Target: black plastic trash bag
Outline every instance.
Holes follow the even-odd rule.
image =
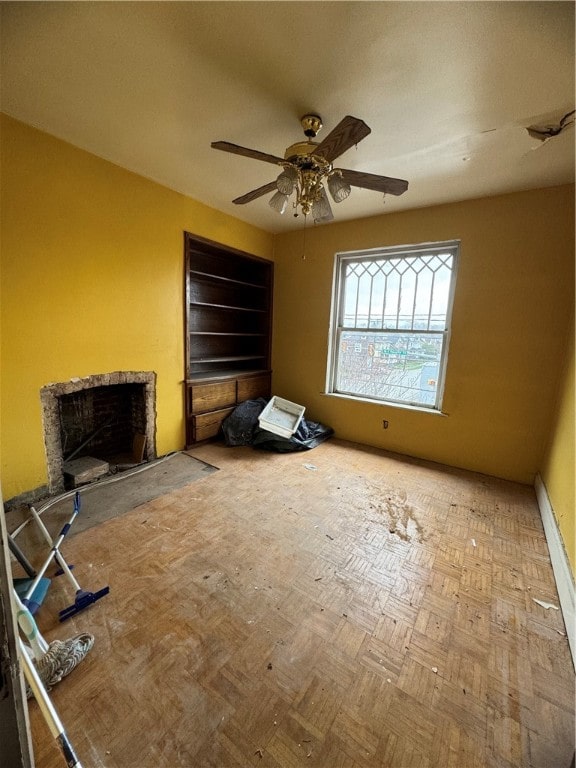
[[[268,402],[264,397],[253,400],[248,400],[238,405],[234,410],[222,423],[222,429],[226,445],[231,446],[238,446],[251,445],[259,449],[277,452],[292,452],[312,449],[334,434],[334,430],[319,423],[302,419],[295,433],[289,439],[260,428],[258,418]]]
[[[255,448],[277,452],[291,452],[296,451],[309,450],[315,447],[334,434],[334,430],[331,428],[316,422],[305,420],[303,417],[296,431],[289,439],[266,430],[258,428],[254,433],[253,444]]]
[[[259,399],[245,401],[237,406],[234,410],[222,423],[222,428],[226,445],[235,446],[251,445],[253,443],[254,433],[259,427],[258,417],[268,402],[265,398],[257,398]]]

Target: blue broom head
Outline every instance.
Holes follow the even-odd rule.
[[[64,609],[59,612],[59,621],[62,622],[75,615],[93,604],[109,593],[109,586],[106,586],[96,592],[85,591],[81,589],[76,592],[75,600],[73,604]]]

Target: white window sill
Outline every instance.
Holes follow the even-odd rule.
[[[398,403],[372,399],[370,398],[338,393],[322,392],[321,395],[338,399],[349,400],[362,403],[366,403],[383,407],[404,410],[414,411],[431,415],[447,417],[448,414],[437,409],[414,405]]]

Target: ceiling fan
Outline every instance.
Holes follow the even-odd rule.
[[[240,146],[224,141],[213,142],[210,147],[274,164],[282,169],[277,179],[234,199],[233,203],[243,205],[271,192],[275,192],[269,202],[270,206],[280,214],[284,214],[291,196],[295,195],[293,202],[294,216],[298,216],[298,208],[306,216],[310,213],[316,223],[332,221],[333,216],[325,186],[326,185],[334,202],[339,203],[348,197],[353,186],[398,196],[404,193],[408,187],[408,181],[359,171],[333,168],[332,161],[370,134],[371,130],[363,120],[347,115],[320,143],[313,141],[322,127],[322,120],[317,114],[306,114],[300,120],[306,139],[291,145],[286,150],[283,158]]]

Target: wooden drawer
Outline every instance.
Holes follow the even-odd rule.
[[[231,407],[192,417],[192,421],[193,441],[199,441],[204,440],[218,435],[223,421],[235,408]]]
[[[217,383],[189,385],[189,414],[199,414],[234,405],[236,402],[236,380],[231,380]]]
[[[238,379],[237,384],[237,401],[238,403],[251,399],[255,399],[259,397],[269,398],[270,394],[271,378],[269,373],[263,375]]]

